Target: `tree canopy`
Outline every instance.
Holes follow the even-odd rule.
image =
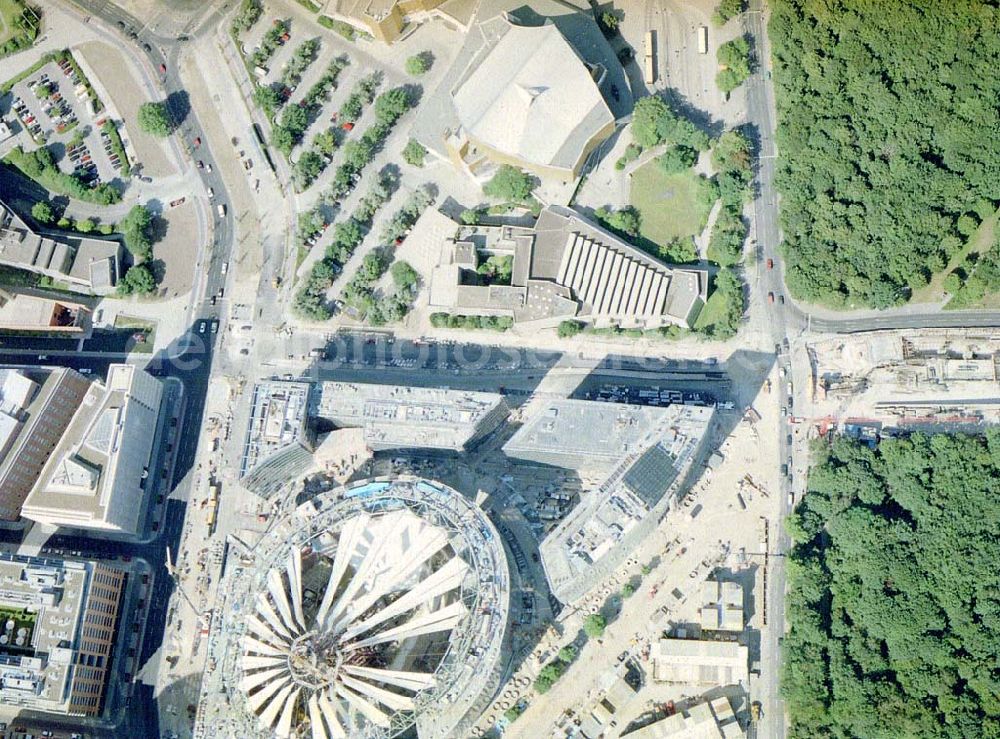
[[[583,628],[586,635],[590,638],[601,638],[607,625],[606,619],[600,614],[590,614],[584,619]]]
[[[948,3],[920,0],[863,3],[835,0],[821,4],[798,0],[774,2],[769,27],[775,66],[779,162],[776,183],[782,195],[781,212],[788,287],[799,298],[835,306],[858,305],[882,308],[904,302],[913,286],[923,284],[961,248],[960,217],[996,207],[1000,200],[1000,119],[1000,21],[996,4],[982,0],[957,0]]]
[[[595,218],[606,227],[615,232],[628,237],[637,238],[641,227],[641,214],[638,209],[633,206],[627,206],[617,210],[612,210],[605,207],[598,208],[594,213]]]
[[[991,429],[983,436],[913,434],[909,439],[884,439],[875,450],[845,438],[822,450],[819,463],[810,473],[809,490],[789,522],[794,544],[788,564],[790,588],[786,609],[791,628],[784,638],[782,686],[792,718],[791,737],[954,738],[1000,736],[1000,600],[995,566],[1000,557],[1000,430]]]
[[[632,125],[632,134],[637,144],[644,148],[652,147],[662,143],[687,146],[698,151],[706,151],[709,147],[709,137],[692,122],[673,111],[661,97],[652,95],[640,99],[634,105]]]
[[[720,0],[712,16],[713,23],[717,26],[722,26],[729,20],[743,12],[745,4],[745,0]]]
[[[166,104],[162,102],[148,102],[142,104],[138,111],[138,123],[141,130],[157,137],[166,137],[172,132],[172,124]]]
[[[681,172],[690,168],[696,164],[698,159],[698,152],[693,148],[683,145],[675,145],[667,148],[665,152],[660,156],[658,160],[664,171],[670,174]]]
[[[409,292],[415,289],[419,280],[419,274],[407,261],[399,260],[393,263],[390,270],[393,281],[397,289]]]
[[[422,167],[424,163],[427,152],[426,148],[416,140],[411,139],[404,148],[402,154],[404,161],[413,166]]]
[[[424,51],[409,57],[405,63],[406,72],[412,76],[419,76],[424,74],[430,70],[433,62],[433,55],[429,51]]]
[[[751,70],[750,41],[745,37],[739,37],[723,44],[717,49],[717,60],[723,69],[717,74],[716,83],[720,90],[725,93],[729,93],[741,84],[749,77]]]
[[[712,163],[717,170],[716,181],[722,202],[722,207],[713,226],[708,251],[708,258],[724,266],[730,266],[740,261],[747,232],[747,225],[742,216],[743,205],[749,196],[752,177],[753,157],[751,144],[742,131],[735,129],[723,133],[712,148]]]
[[[156,287],[156,281],[153,274],[146,264],[138,264],[129,267],[122,280],[118,283],[117,288],[118,292],[123,295],[130,295],[135,294],[139,295],[152,293]]]
[[[393,125],[412,105],[409,93],[402,87],[398,87],[389,90],[379,95],[374,104],[374,112],[377,120],[389,126]]]
[[[152,222],[152,215],[148,209],[141,205],[134,205],[120,222],[120,228],[123,235],[126,247],[133,256],[140,261],[148,260],[152,255],[152,247],[149,233]]]
[[[39,223],[43,225],[48,225],[54,220],[55,216],[54,211],[50,203],[46,201],[37,201],[32,205],[31,212],[32,218]]]
[[[533,179],[527,174],[518,168],[506,164],[500,166],[495,175],[483,186],[483,190],[486,195],[508,202],[524,202],[528,200],[534,185]]]

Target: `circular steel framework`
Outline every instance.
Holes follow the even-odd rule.
[[[230,571],[223,585],[230,593],[226,611],[228,685],[234,706],[245,713],[247,729],[268,735],[382,739],[401,735],[416,726],[421,737],[447,736],[459,723],[484,690],[497,667],[508,614],[509,584],[506,558],[495,528],[476,505],[448,486],[418,478],[402,477],[366,481],[326,491],[298,508],[264,535],[245,564]]]

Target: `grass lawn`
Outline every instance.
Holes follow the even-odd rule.
[[[692,170],[674,174],[665,173],[656,159],[635,170],[631,178],[630,203],[640,211],[642,218],[640,233],[642,237],[658,245],[666,243],[673,239],[698,235],[705,227],[713,203],[708,202],[704,190],[710,185]]]
[[[708,327],[716,324],[725,314],[728,304],[728,297],[722,292],[715,289],[706,301],[697,318],[693,327],[694,331],[702,331]]]
[[[942,286],[946,277],[963,263],[968,255],[974,252],[979,253],[988,248],[994,241],[994,236],[1000,214],[1000,210],[991,217],[982,222],[979,228],[969,239],[964,248],[953,256],[944,270],[934,275],[928,285],[914,292],[909,302],[914,303],[939,303],[948,296]],[[987,305],[966,307],[995,307],[1000,301],[1000,296],[986,296]]]
[[[4,265],[0,265],[0,284],[10,286],[33,287],[38,286],[40,276],[34,273]]]
[[[30,45],[37,34],[37,26],[26,28],[18,23],[25,15],[25,3],[21,0],[0,0],[0,55],[5,55]],[[34,13],[29,13],[29,20],[34,21]],[[11,41],[15,42],[8,48],[7,44]]]
[[[145,336],[145,343],[136,343],[132,351],[140,353],[151,353],[155,342],[156,324],[155,322],[144,319],[119,314],[115,316],[114,327],[117,329],[130,329],[138,332],[142,332]]]

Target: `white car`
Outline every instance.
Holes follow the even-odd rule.
[[[213,170],[212,165],[208,163],[205,164],[205,169],[207,173],[211,173]]]
[[[210,187],[207,190],[207,195],[210,200],[214,198],[214,189]]]

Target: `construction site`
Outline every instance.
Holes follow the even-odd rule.
[[[411,477],[365,481],[318,495],[283,518],[265,537],[234,559],[223,583],[227,598],[224,618],[209,649],[219,654],[223,693],[212,695],[233,736],[325,737],[396,737],[415,728],[421,737],[444,737],[464,734],[462,727],[481,713],[480,695],[489,698],[500,682],[500,655],[507,625],[509,582],[505,552],[494,527],[474,503],[441,483]],[[195,728],[195,736],[208,737],[219,731],[219,723],[205,721]]]
[[[257,493],[258,524],[231,534],[214,617],[206,627],[208,642],[196,737],[220,728],[242,736],[384,737],[397,736],[543,736],[562,726],[559,735],[614,736],[652,723],[670,703],[677,719],[659,728],[706,725],[708,693],[724,689],[729,712],[715,705],[728,734],[749,723],[748,675],[759,656],[754,634],[766,625],[768,526],[781,496],[772,469],[777,439],[758,430],[779,422],[762,383],[735,392],[723,366],[712,383],[587,379],[565,398],[539,392],[522,401],[517,395],[450,388],[291,378],[264,380],[255,385],[246,434],[240,486]],[[711,685],[654,680],[653,653],[660,638],[721,641],[739,647],[733,670]],[[581,647],[581,690],[569,696],[561,683],[547,696],[531,696],[531,685],[566,643]],[[602,642],[578,642],[583,618],[597,612],[622,622]],[[443,499],[457,516],[448,524],[436,508]],[[524,717],[512,724],[509,712],[533,700]],[[438,655],[457,655],[454,665]]]
[[[811,422],[822,435],[833,429],[873,442],[879,435],[920,430],[974,430],[1000,421],[1000,396],[996,393],[1000,368],[1000,336],[993,329],[926,329],[918,331],[895,331],[842,336],[806,343],[797,349],[802,360],[797,366],[809,367],[809,377],[803,378],[801,395],[789,394],[790,405],[801,400],[800,411],[789,413],[793,423]]]

